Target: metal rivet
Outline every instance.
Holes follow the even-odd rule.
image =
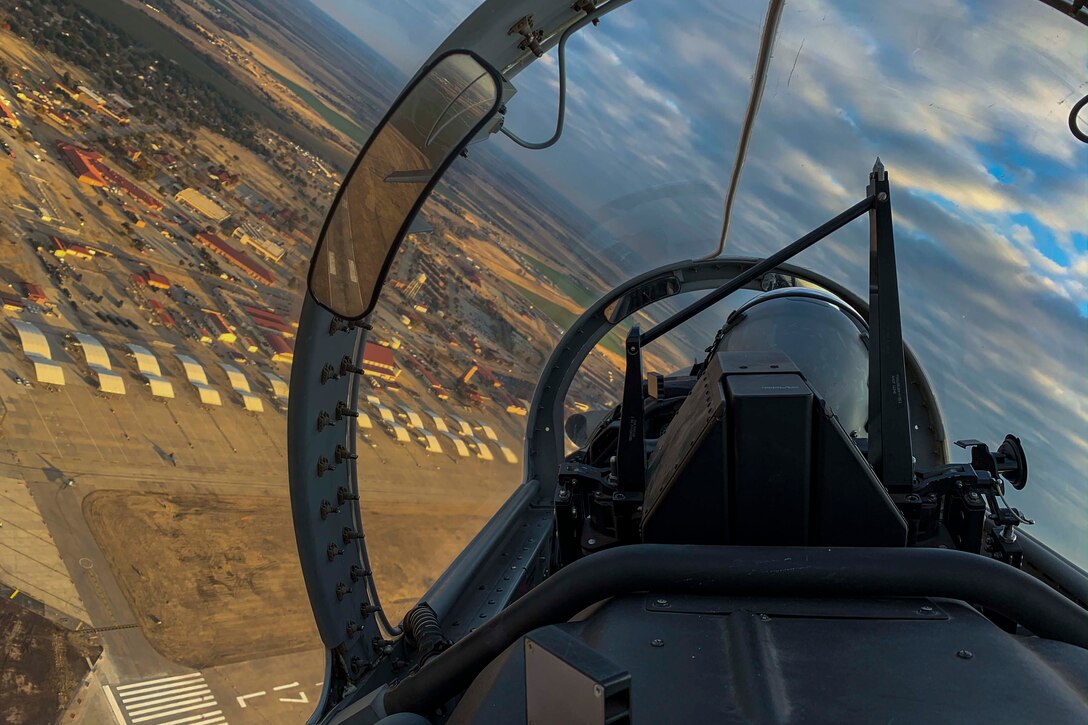
[[[960,649],[956,654],[958,658],[965,659],[970,659],[974,656],[972,652],[965,649]]]
[[[662,639],[653,639],[650,644],[654,647],[663,647],[664,645],[664,640]]]
[[[587,543],[589,546],[593,546],[597,543],[596,539],[592,538],[588,539]]]
[[[934,611],[933,607],[929,605],[923,605],[920,607],[920,611],[923,612],[928,613]]]
[[[593,690],[595,697],[603,697],[603,688],[599,685],[594,685]]]

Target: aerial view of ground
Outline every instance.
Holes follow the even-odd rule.
[[[283,654],[318,646],[316,632],[297,565],[292,565],[293,542],[280,533],[290,528],[290,510],[285,500],[208,494],[149,494],[105,490],[92,493],[83,500],[84,514],[99,545],[109,561],[148,641],[168,659],[197,669],[272,655]]]
[[[101,648],[92,637],[60,627],[39,614],[12,603],[5,597],[0,598],[0,721],[12,725],[35,725],[55,720],[62,713],[81,684],[89,668],[88,662],[99,655]]]
[[[0,585],[13,595],[4,605],[5,654],[0,673],[0,720],[15,722],[138,723],[301,722],[320,693],[325,663],[298,562],[288,496],[285,416],[298,317],[311,251],[340,181],[358,148],[405,80],[393,67],[309,3],[286,0],[161,0],[40,0],[31,19],[17,0],[0,0],[0,271]],[[533,184],[503,163],[487,168],[472,157],[457,172],[478,174],[472,200],[442,186],[421,213],[432,231],[409,236],[392,266],[360,364],[366,372],[359,439],[360,507],[376,586],[386,615],[394,622],[421,596],[521,482],[525,418],[540,369],[570,322],[620,275],[610,264],[578,265],[578,234],[551,198],[531,203]],[[606,404],[622,361],[618,332],[603,341],[573,385],[571,405]],[[649,364],[667,370],[671,349],[662,345]]]

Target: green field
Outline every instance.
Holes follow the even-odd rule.
[[[519,291],[532,305],[540,310],[564,330],[568,329],[578,316],[567,309],[539,295],[524,288],[519,288]]]
[[[585,308],[596,302],[599,297],[586,290],[571,276],[560,271],[540,260],[526,255],[526,259],[536,272],[552,281],[560,291],[572,300],[579,306]]]
[[[535,307],[542,312],[565,331],[569,328],[579,316],[563,307],[520,286],[519,293]],[[598,344],[609,351],[621,356],[624,354],[624,337],[618,328],[605,336]]]
[[[361,146],[367,140],[368,134],[359,126],[348,118],[326,105],[323,101],[310,91],[271,69],[267,67],[268,71],[333,127],[342,132]]]

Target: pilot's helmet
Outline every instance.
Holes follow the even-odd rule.
[[[722,351],[779,351],[788,355],[820,398],[824,399],[847,433],[853,437],[867,438],[866,428],[868,413],[868,326],[858,313],[838,298],[826,291],[808,288],[791,287],[774,290],[757,296],[733,312],[723,328],[718,349]]]

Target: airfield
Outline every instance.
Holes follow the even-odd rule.
[[[72,374],[73,361],[54,345],[55,355],[68,372],[66,385],[54,389],[16,384],[14,375],[32,380],[33,369],[10,330],[0,338],[0,399],[2,403],[0,475],[22,483],[49,529],[35,548],[50,550],[63,567],[51,578],[22,582],[25,591],[53,603],[81,628],[93,628],[108,653],[92,674],[101,690],[71,711],[77,722],[101,722],[120,711],[120,722],[134,722],[121,695],[127,685],[165,678],[200,676],[205,688],[173,694],[201,693],[197,713],[220,711],[227,721],[297,722],[309,713],[323,677],[323,657],[297,565],[285,474],[286,417],[267,398],[264,413],[250,413],[228,396],[222,406],[205,406],[177,370],[172,376],[178,397],[166,402],[154,398],[133,370],[120,366],[127,378],[127,395],[106,397],[91,381]],[[363,493],[362,508],[375,575],[387,611],[394,619],[413,603],[521,480],[521,465],[461,457],[448,447],[431,454],[414,441],[399,444],[377,426],[357,441]],[[516,447],[521,421],[500,411],[464,410],[431,398],[424,405],[488,424],[506,445]],[[400,390],[371,390],[385,405],[422,407],[423,386],[405,379]],[[1,549],[0,567],[24,571],[21,557],[40,558],[45,554],[25,547]],[[274,687],[299,682],[281,698]],[[157,684],[169,695],[178,679]],[[152,725],[170,721],[169,717],[142,721]]]
[[[88,644],[86,670],[59,668],[54,682],[41,673],[43,701],[62,706],[64,723],[143,725],[301,722],[314,710],[326,666],[297,561],[286,479],[286,391],[267,376],[288,380],[298,304],[315,229],[339,179],[310,152],[274,132],[266,140],[267,159],[207,129],[195,128],[183,137],[140,115],[119,125],[117,101],[96,108],[63,83],[65,71],[90,88],[102,88],[98,74],[47,55],[19,36],[5,33],[0,54],[7,67],[0,91],[13,115],[0,125],[0,188],[10,205],[0,222],[0,575],[11,605],[38,612],[76,647]],[[370,337],[398,361],[399,377],[364,384],[357,451],[363,521],[375,580],[386,616],[397,622],[521,482],[526,401],[546,356],[583,301],[568,294],[589,284],[567,277],[455,200],[434,198],[426,214],[437,232],[404,244]],[[238,249],[237,223],[257,221],[284,256],[237,263],[200,237],[210,228]],[[230,61],[260,71],[258,55],[299,83],[307,78],[248,42]],[[215,220],[184,204],[191,186],[231,210],[231,221]],[[71,157],[74,146],[104,170],[111,183],[101,186]],[[162,375],[152,388],[132,345],[155,357]],[[616,365],[613,349],[593,355],[597,381]],[[505,228],[521,228],[519,206],[502,199]],[[109,363],[109,375],[89,364],[88,348],[99,344]],[[563,231],[546,219],[527,228],[549,240]],[[105,379],[124,386],[124,393],[108,392]],[[263,281],[258,269],[275,272],[274,284]],[[83,678],[69,700],[71,678]]]

